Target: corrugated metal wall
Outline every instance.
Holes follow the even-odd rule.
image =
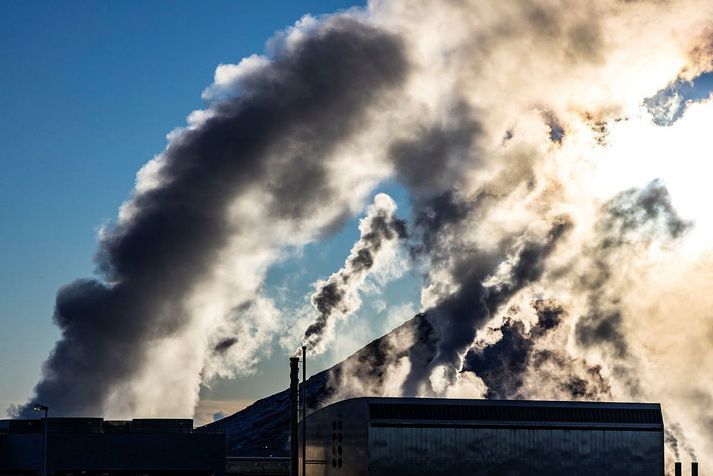
[[[307,476],[397,476],[402,475],[463,476],[664,476],[664,448],[663,423],[659,406],[642,404],[589,404],[566,402],[495,402],[424,399],[377,399],[362,398],[339,402],[317,411],[308,418]]]
[[[423,475],[438,475],[549,476],[570,475],[643,476],[662,476],[663,439],[660,432],[644,431],[555,429],[438,428],[388,427],[372,427],[369,432],[369,449],[370,453],[369,472],[370,476]]]

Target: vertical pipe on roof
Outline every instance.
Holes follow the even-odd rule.
[[[680,462],[675,462],[675,476],[682,476],[682,463]]]
[[[290,476],[298,476],[299,463],[298,458],[299,445],[298,438],[298,404],[297,399],[298,395],[299,375],[299,368],[298,370],[299,361],[299,357],[291,357],[290,360],[290,469]]]
[[[303,381],[302,404],[302,476],[306,476],[306,406],[307,387],[306,370],[306,346],[302,346],[302,365],[303,376],[302,381]]]
[[[692,462],[691,465],[691,476],[698,476],[698,462]]]

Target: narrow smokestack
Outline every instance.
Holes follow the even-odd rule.
[[[675,465],[675,476],[682,476],[682,463],[680,462],[676,462]]]
[[[290,440],[291,476],[298,476],[298,467],[299,469],[298,458],[299,445],[298,438],[298,396],[299,374],[299,357],[290,357]]]
[[[302,404],[302,476],[306,476],[306,401],[307,389],[306,366],[306,346],[302,346],[302,366],[303,376],[302,381],[303,381]]]
[[[691,465],[691,476],[698,476],[698,462],[692,462]]]

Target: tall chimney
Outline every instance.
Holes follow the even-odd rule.
[[[298,458],[299,445],[298,438],[298,397],[299,375],[299,357],[291,357],[290,360],[290,468],[290,476],[298,476],[299,463]]]
[[[307,440],[306,429],[306,409],[307,389],[306,366],[306,346],[302,346],[302,368],[303,372],[302,381],[303,382],[302,403],[302,476],[306,476],[306,444]]]
[[[675,462],[675,476],[682,476],[682,463],[680,462]]]
[[[698,476],[698,462],[692,462],[691,465],[691,476]]]

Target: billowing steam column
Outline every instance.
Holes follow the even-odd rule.
[[[299,463],[298,458],[299,445],[298,438],[298,396],[299,374],[299,357],[291,357],[290,360],[290,469],[290,476],[298,476]]]

